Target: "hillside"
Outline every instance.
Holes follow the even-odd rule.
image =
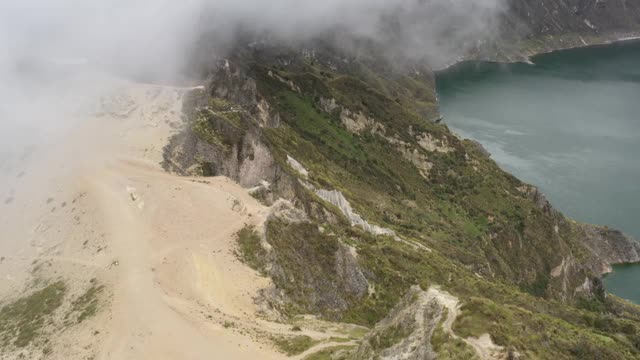
[[[507,9],[499,19],[500,35],[493,41],[483,44],[472,57],[503,61],[526,61],[531,56],[556,50],[591,45],[608,43],[622,39],[636,38],[640,36],[640,3],[624,0],[568,0],[564,1],[548,0],[537,1],[533,0],[512,0],[507,2]]]
[[[640,357],[640,307],[606,293],[600,278],[616,263],[640,262],[640,244],[616,230],[571,219],[556,211],[538,189],[501,170],[479,143],[457,137],[440,118],[433,68],[423,61],[391,54],[374,40],[335,31],[303,41],[286,41],[249,33],[239,37],[224,56],[210,56],[205,46],[195,55],[201,87],[179,87],[144,84],[101,76],[94,81],[107,84],[90,106],[73,111],[80,118],[72,134],[58,144],[42,144],[3,160],[2,176],[12,188],[2,204],[8,215],[0,220],[6,237],[17,240],[0,244],[0,359],[435,359],[635,359]],[[516,62],[540,52],[611,41],[640,33],[640,5],[625,1],[512,1],[500,19],[501,35],[450,61],[477,58]]]
[[[166,148],[166,169],[192,175],[225,175],[245,186],[266,205],[288,208],[269,218],[263,229],[251,230],[264,240],[244,249],[251,265],[274,280],[274,290],[263,295],[284,320],[301,313],[314,313],[327,319],[375,326],[414,284],[425,290],[439,286],[462,301],[462,316],[453,324],[456,332],[478,337],[488,332],[498,345],[533,358],[571,358],[582,351],[618,358],[637,357],[635,327],[639,310],[605,294],[599,277],[613,263],[637,260],[638,243],[608,229],[580,224],[557,213],[537,190],[499,169],[478,144],[458,138],[443,125],[434,123],[438,113],[431,71],[416,66],[405,72],[374,58],[355,58],[320,44],[300,51],[282,45],[240,50],[211,73],[207,90],[192,92],[187,107],[189,127]],[[397,342],[413,330],[396,329]],[[394,341],[375,351],[396,346]]]

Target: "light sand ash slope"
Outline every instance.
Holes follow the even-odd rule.
[[[59,165],[66,171],[37,171],[41,190],[21,193],[23,200],[14,204],[17,213],[32,214],[11,225],[6,218],[6,234],[22,239],[19,244],[2,243],[4,258],[0,268],[5,276],[0,282],[1,298],[10,298],[7,292],[17,291],[28,277],[34,259],[47,262],[56,274],[69,282],[72,291],[94,277],[106,285],[103,306],[97,316],[54,337],[52,357],[67,359],[93,357],[98,359],[279,359],[286,356],[275,351],[260,329],[273,333],[286,333],[289,327],[257,319],[253,297],[270,282],[240,262],[234,254],[235,244],[234,234],[246,224],[261,224],[268,210],[248,195],[247,191],[226,178],[197,179],[171,175],[161,170],[162,149],[174,129],[181,121],[181,98],[185,90],[115,81],[112,92],[99,101],[95,115],[84,121],[66,143],[48,151],[46,164]]]
[[[268,285],[268,281],[238,261],[234,255],[234,234],[246,224],[258,224],[263,220],[267,210],[260,205],[242,188],[224,177],[205,180],[185,178],[167,174],[160,169],[161,151],[172,131],[171,125],[180,123],[182,91],[168,88],[136,85],[125,88],[123,93],[106,100],[98,124],[110,122],[113,129],[101,147],[106,165],[90,175],[91,190],[98,194],[100,205],[105,211],[112,239],[111,254],[118,267],[110,276],[114,296],[102,346],[98,351],[97,359],[244,359],[274,359],[283,357],[262,339],[238,333],[243,324],[254,322],[256,317],[253,299],[259,289]]]
[[[113,279],[115,295],[112,307],[113,316],[100,358],[109,359],[123,358],[148,359],[209,359],[213,355],[225,358],[264,358],[280,358],[279,354],[267,352],[268,345],[257,343],[249,336],[243,336],[223,326],[224,322],[249,322],[256,317],[252,298],[260,287],[268,285],[267,281],[236,260],[233,254],[233,234],[251,220],[249,216],[253,203],[244,190],[224,179],[213,179],[211,184],[204,184],[151,171],[128,164],[114,166],[95,188],[102,196],[102,201],[110,210],[107,216],[114,230],[112,250],[118,262],[118,270]],[[234,211],[234,200],[249,204],[245,213]]]

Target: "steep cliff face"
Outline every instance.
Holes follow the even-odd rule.
[[[624,0],[567,0],[563,1],[551,0],[509,0],[507,4],[507,10],[500,21],[501,25],[501,31],[498,40],[481,51],[483,57],[505,61],[516,61],[525,60],[530,56],[550,51],[595,44],[600,44],[627,38],[640,36],[640,2]]]
[[[188,106],[185,130],[166,147],[166,166],[176,171],[231,176],[275,211],[262,229],[257,229],[264,242],[254,254],[262,271],[274,280],[275,290],[264,294],[265,300],[282,319],[301,313],[314,313],[330,319],[372,325],[380,321],[414,284],[426,289],[439,284],[465,304],[457,332],[461,338],[479,338],[486,333],[501,347],[543,358],[556,354],[570,355],[584,340],[593,344],[594,353],[605,352],[607,331],[622,334],[623,341],[614,340],[621,357],[636,355],[636,325],[630,325],[640,314],[633,306],[622,311],[616,299],[605,297],[598,277],[609,262],[625,259],[626,240],[570,221],[553,209],[539,191],[502,171],[477,144],[458,138],[443,125],[430,121],[437,118],[437,103],[431,71],[417,66],[399,69],[381,59],[359,58],[332,48],[311,43],[301,48],[266,44],[241,47],[211,72],[209,85]],[[545,342],[545,326],[556,320],[552,328],[559,334],[551,345],[539,346]],[[430,313],[428,323],[438,322],[438,311]],[[283,211],[279,198],[285,199],[292,210]],[[449,344],[456,340],[439,333],[438,338]],[[405,337],[412,329],[397,329]],[[456,352],[446,345],[441,351]],[[436,336],[422,331],[420,337]],[[608,330],[601,327],[606,317]],[[436,350],[424,348],[424,355]]]
[[[610,265],[626,263],[635,263],[640,262],[640,243],[634,239],[630,238],[618,230],[605,227],[583,224],[582,228],[584,232],[583,240],[583,244],[593,252],[602,261],[602,268],[601,273],[607,273],[611,271]]]
[[[525,36],[548,35],[560,35],[569,33],[584,34],[590,33],[599,34],[632,32],[637,31],[640,24],[640,4],[634,1],[622,0],[569,0],[565,1],[545,0],[512,0],[509,4],[509,17],[504,20],[506,24],[511,24],[511,28]]]

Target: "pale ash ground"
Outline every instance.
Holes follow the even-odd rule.
[[[219,358],[274,359],[284,358],[253,327],[286,333],[289,327],[256,320],[253,296],[269,282],[238,261],[234,255],[234,234],[246,224],[260,224],[267,211],[242,188],[225,178],[194,179],[170,175],[161,170],[162,148],[173,131],[171,124],[180,122],[182,89],[118,82],[114,82],[113,92],[102,99],[94,116],[90,116],[68,140],[47,151],[46,167],[28,169],[14,192],[15,200],[3,208],[2,225],[4,238],[0,245],[0,252],[5,258],[0,265],[0,299],[10,299],[28,283],[34,259],[49,260],[51,265],[46,275],[62,276],[77,292],[91,278],[95,277],[107,286],[101,309],[95,318],[55,337],[53,354],[62,359],[81,358],[94,354],[96,359],[210,359],[213,353]],[[234,328],[224,329],[224,322],[235,322]]]
[[[0,302],[7,302],[29,293],[35,278],[64,279],[70,287],[66,299],[84,293],[91,278],[105,285],[97,315],[79,324],[48,335],[52,352],[44,357],[59,359],[295,359],[334,345],[355,345],[354,341],[336,343],[330,337],[343,337],[353,331],[367,331],[360,327],[323,322],[308,316],[297,320],[304,330],[293,332],[291,324],[283,324],[260,319],[254,299],[260,290],[271,285],[270,281],[239,261],[234,234],[248,224],[261,228],[270,211],[228,178],[194,178],[171,175],[161,168],[162,150],[171,135],[182,125],[181,111],[184,89],[109,80],[109,90],[100,97],[90,115],[79,113],[83,118],[76,130],[54,146],[35,150],[39,155],[37,160],[24,159],[25,167],[4,171],[2,181],[10,186],[11,201],[1,203],[3,238],[0,242]],[[288,357],[274,349],[271,337],[307,334],[319,342],[297,357]],[[477,339],[464,339],[483,359],[502,358],[499,350],[488,336]],[[454,336],[451,328],[460,307],[457,299],[443,292],[432,290],[449,310],[444,330]],[[27,348],[14,351],[0,350],[0,359],[41,358],[41,352]]]

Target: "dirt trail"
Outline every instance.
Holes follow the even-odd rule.
[[[46,262],[53,273],[69,282],[72,291],[93,277],[108,287],[103,304],[97,316],[52,340],[53,351],[49,358],[71,359],[92,357],[96,359],[282,359],[287,357],[276,351],[268,338],[271,334],[289,334],[290,326],[258,320],[253,297],[271,282],[240,262],[235,255],[235,233],[247,224],[260,224],[269,212],[238,185],[225,178],[188,178],[167,174],[160,166],[163,147],[181,121],[181,102],[185,89],[113,81],[113,90],[98,101],[95,112],[87,118],[65,144],[46,150],[48,169],[32,172],[36,191],[30,192],[16,188],[16,201],[10,204],[16,215],[2,220],[12,238],[26,240],[0,244],[4,257],[0,264],[0,270],[7,276],[0,280],[0,299],[19,289],[30,275],[34,263]],[[30,215],[20,220],[18,212]],[[30,180],[21,180],[25,189]]]
[[[241,263],[234,254],[235,247],[234,234],[246,224],[259,224],[269,211],[262,206],[243,189],[226,178],[198,179],[181,177],[169,174],[160,169],[161,151],[172,130],[171,124],[180,123],[181,92],[174,89],[149,86],[135,86],[108,104],[116,110],[105,109],[101,119],[117,123],[113,136],[120,139],[114,144],[105,143],[103,148],[107,154],[105,166],[91,176],[91,190],[98,194],[100,207],[104,209],[112,240],[110,252],[118,265],[112,280],[114,296],[111,308],[112,317],[106,327],[106,335],[97,359],[209,359],[213,357],[223,359],[278,359],[286,357],[275,351],[265,338],[256,338],[256,333],[244,332],[245,324],[256,324],[256,307],[253,300],[259,289],[269,285],[269,281]]]
[[[10,188],[0,221],[5,237],[11,241],[0,241],[0,300],[13,298],[27,289],[30,279],[39,276],[51,279],[64,279],[69,288],[68,301],[80,295],[96,280],[105,287],[98,313],[83,323],[53,334],[48,343],[52,351],[46,359],[173,359],[283,359],[289,358],[275,349],[271,337],[307,335],[321,342],[297,358],[334,344],[330,337],[344,337],[343,324],[331,330],[311,320],[301,331],[293,331],[291,325],[272,322],[259,318],[254,296],[272,283],[238,260],[234,235],[247,224],[261,227],[269,211],[237,184],[226,178],[192,178],[169,174],[161,168],[162,152],[170,137],[182,126],[182,97],[189,90],[101,78],[105,91],[90,108],[90,113],[80,111],[76,129],[64,140],[34,150],[37,161],[24,161],[24,166],[0,174],[0,180]],[[39,358],[36,351],[26,358]]]
[[[231,192],[244,192],[224,179],[217,179],[209,186],[146,171],[139,171],[133,166],[115,166],[96,186],[104,205],[109,208],[108,217],[112,228],[114,241],[112,250],[118,262],[118,270],[113,307],[113,323],[99,359],[209,359],[214,354],[223,358],[281,358],[277,353],[269,354],[250,338],[226,330],[217,322],[221,319],[213,313],[251,317],[256,315],[251,296],[266,281],[235,261],[232,252],[232,235],[244,225],[244,218],[232,210]],[[133,202],[126,187],[144,187]],[[138,208],[139,201],[145,201],[144,209]]]
[[[435,287],[430,287],[428,292],[438,299],[441,304],[447,309],[447,317],[443,323],[443,330],[452,337],[463,341],[475,350],[480,359],[485,360],[503,359],[504,355],[503,348],[493,343],[493,342],[489,334],[484,334],[477,338],[471,337],[467,338],[463,338],[459,336],[453,331],[452,326],[459,314],[461,305],[459,302],[458,298],[446,292],[442,291]]]

